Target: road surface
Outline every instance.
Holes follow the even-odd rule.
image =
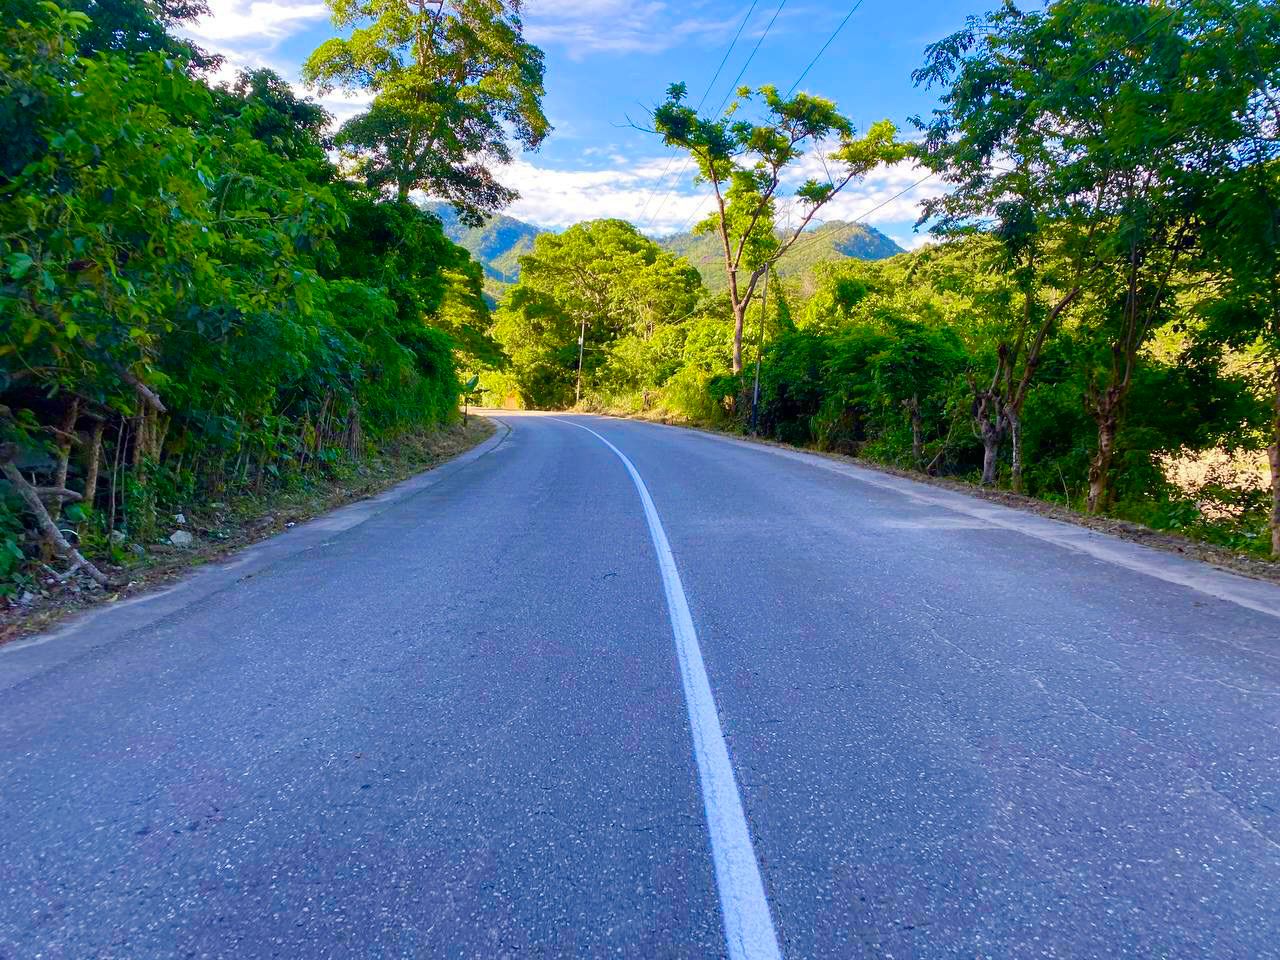
[[[662,426],[585,417],[501,414],[498,433],[479,450],[392,493],[296,529],[153,599],[116,606],[50,636],[0,649],[0,956],[7,958],[616,957],[761,958],[1280,957],[1280,590],[1076,528],[839,463]]]

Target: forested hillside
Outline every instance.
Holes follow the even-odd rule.
[[[366,455],[453,422],[459,407],[458,364],[472,369],[504,362],[490,336],[480,268],[444,235],[439,220],[407,201],[411,189],[443,197],[470,223],[511,199],[476,155],[502,160],[509,135],[535,147],[548,128],[541,112],[541,52],[523,41],[514,11],[498,5],[407,11],[334,3],[349,26],[373,27],[357,43],[337,37],[318,49],[306,68],[317,88],[368,86],[374,94],[370,109],[334,130],[326,113],[268,70],[244,73],[230,86],[213,86],[204,78],[217,59],[170,34],[176,24],[203,11],[199,2],[119,0],[110,4],[0,0],[0,482],[0,596],[34,584],[34,570],[114,586],[126,565],[183,523],[183,514],[246,492],[259,494],[356,469]],[[467,127],[468,143],[443,135],[453,124]],[[477,59],[482,43],[489,65],[455,70]],[[358,177],[341,173],[334,147]]]
[[[491,215],[481,226],[465,224],[448,204],[427,201],[422,207],[441,219],[446,237],[468,251],[494,283],[489,288],[497,293],[520,278],[520,258],[531,251],[538,235],[549,231],[502,214]],[[846,259],[875,260],[887,258],[903,252],[895,242],[871,226],[830,220],[806,233],[805,246],[778,263],[777,270],[781,277],[797,280],[805,289],[811,289],[818,264]],[[658,239],[659,246],[677,255],[684,257],[698,270],[707,289],[714,293],[722,292],[727,285],[723,269],[723,252],[712,234],[686,232]]]
[[[532,250],[534,239],[543,231],[535,226],[502,214],[491,215],[480,225],[466,224],[449,204],[429,201],[422,206],[441,220],[445,234],[450,240],[465,249],[482,267],[487,277],[502,284],[515,283],[520,271],[520,257]]]
[[[806,233],[803,247],[798,247],[776,264],[776,272],[779,277],[798,283],[802,290],[811,291],[819,264],[838,261],[849,258],[861,260],[881,260],[904,252],[895,242],[876,229],[862,224],[837,221],[830,221]],[[724,254],[717,237],[710,233],[681,233],[659,241],[664,248],[686,258],[697,268],[708,291],[721,294],[729,285],[724,270]]]

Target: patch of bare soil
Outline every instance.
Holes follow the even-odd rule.
[[[147,545],[129,544],[132,559],[125,567],[105,565],[102,569],[125,585],[113,590],[104,590],[83,574],[60,577],[51,569],[44,571],[34,584],[10,598],[0,598],[0,644],[48,629],[62,620],[91,606],[114,602],[153,589],[177,579],[195,567],[226,558],[242,548],[346,504],[371,497],[412,476],[434,468],[478,445],[492,435],[496,426],[485,418],[473,416],[464,428],[460,423],[429,434],[399,439],[360,464],[344,468],[335,478],[310,480],[303,488],[274,491],[262,496],[240,496],[221,503],[196,504],[177,515],[163,517],[162,529],[168,539],[185,532],[191,539],[178,535],[179,546],[167,539]]]

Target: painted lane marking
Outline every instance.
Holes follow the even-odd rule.
[[[780,960],[781,955],[743,807],[682,582],[662,523],[645,483],[629,458],[605,437],[580,423],[551,417],[592,434],[617,456],[628,472],[639,495],[660,568],[679,665],[703,797],[728,952],[731,960]]]

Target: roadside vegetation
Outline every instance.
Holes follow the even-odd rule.
[[[318,86],[364,87],[373,97],[369,110],[333,130],[330,116],[268,70],[243,73],[230,85],[210,84],[217,58],[174,36],[174,26],[206,10],[188,0],[0,0],[0,597],[19,598],[56,582],[114,591],[142,555],[192,543],[191,529],[224,506],[367,480],[431,458],[398,454],[458,420],[461,370],[505,363],[490,335],[481,268],[444,236],[440,221],[409,200],[410,191],[431,190],[471,223],[512,199],[477,156],[502,159],[507,135],[533,148],[544,135],[541,52],[523,41],[515,4],[331,3],[343,35],[318,49],[306,69]]]
[[[690,155],[716,208],[697,230],[713,239],[726,281],[711,293],[687,264],[621,221],[597,221],[538,238],[495,314],[493,336],[511,357],[510,367],[481,377],[491,402],[540,407],[564,406],[675,418],[976,482],[1197,537],[1247,554],[1280,556],[1280,6],[1255,0],[1171,0],[1161,3],[1058,0],[1039,12],[1004,6],[927,48],[915,82],[939,91],[942,105],[908,136],[881,122],[859,136],[831,102],[807,94],[745,89],[725,113],[709,117],[687,107],[685,86],[676,83],[653,115],[656,136]],[[779,277],[779,265],[803,251],[824,205],[878,165],[908,160],[948,187],[923,213],[934,243],[884,261],[843,260],[815,266],[806,278]],[[822,172],[805,183],[798,170]]]

